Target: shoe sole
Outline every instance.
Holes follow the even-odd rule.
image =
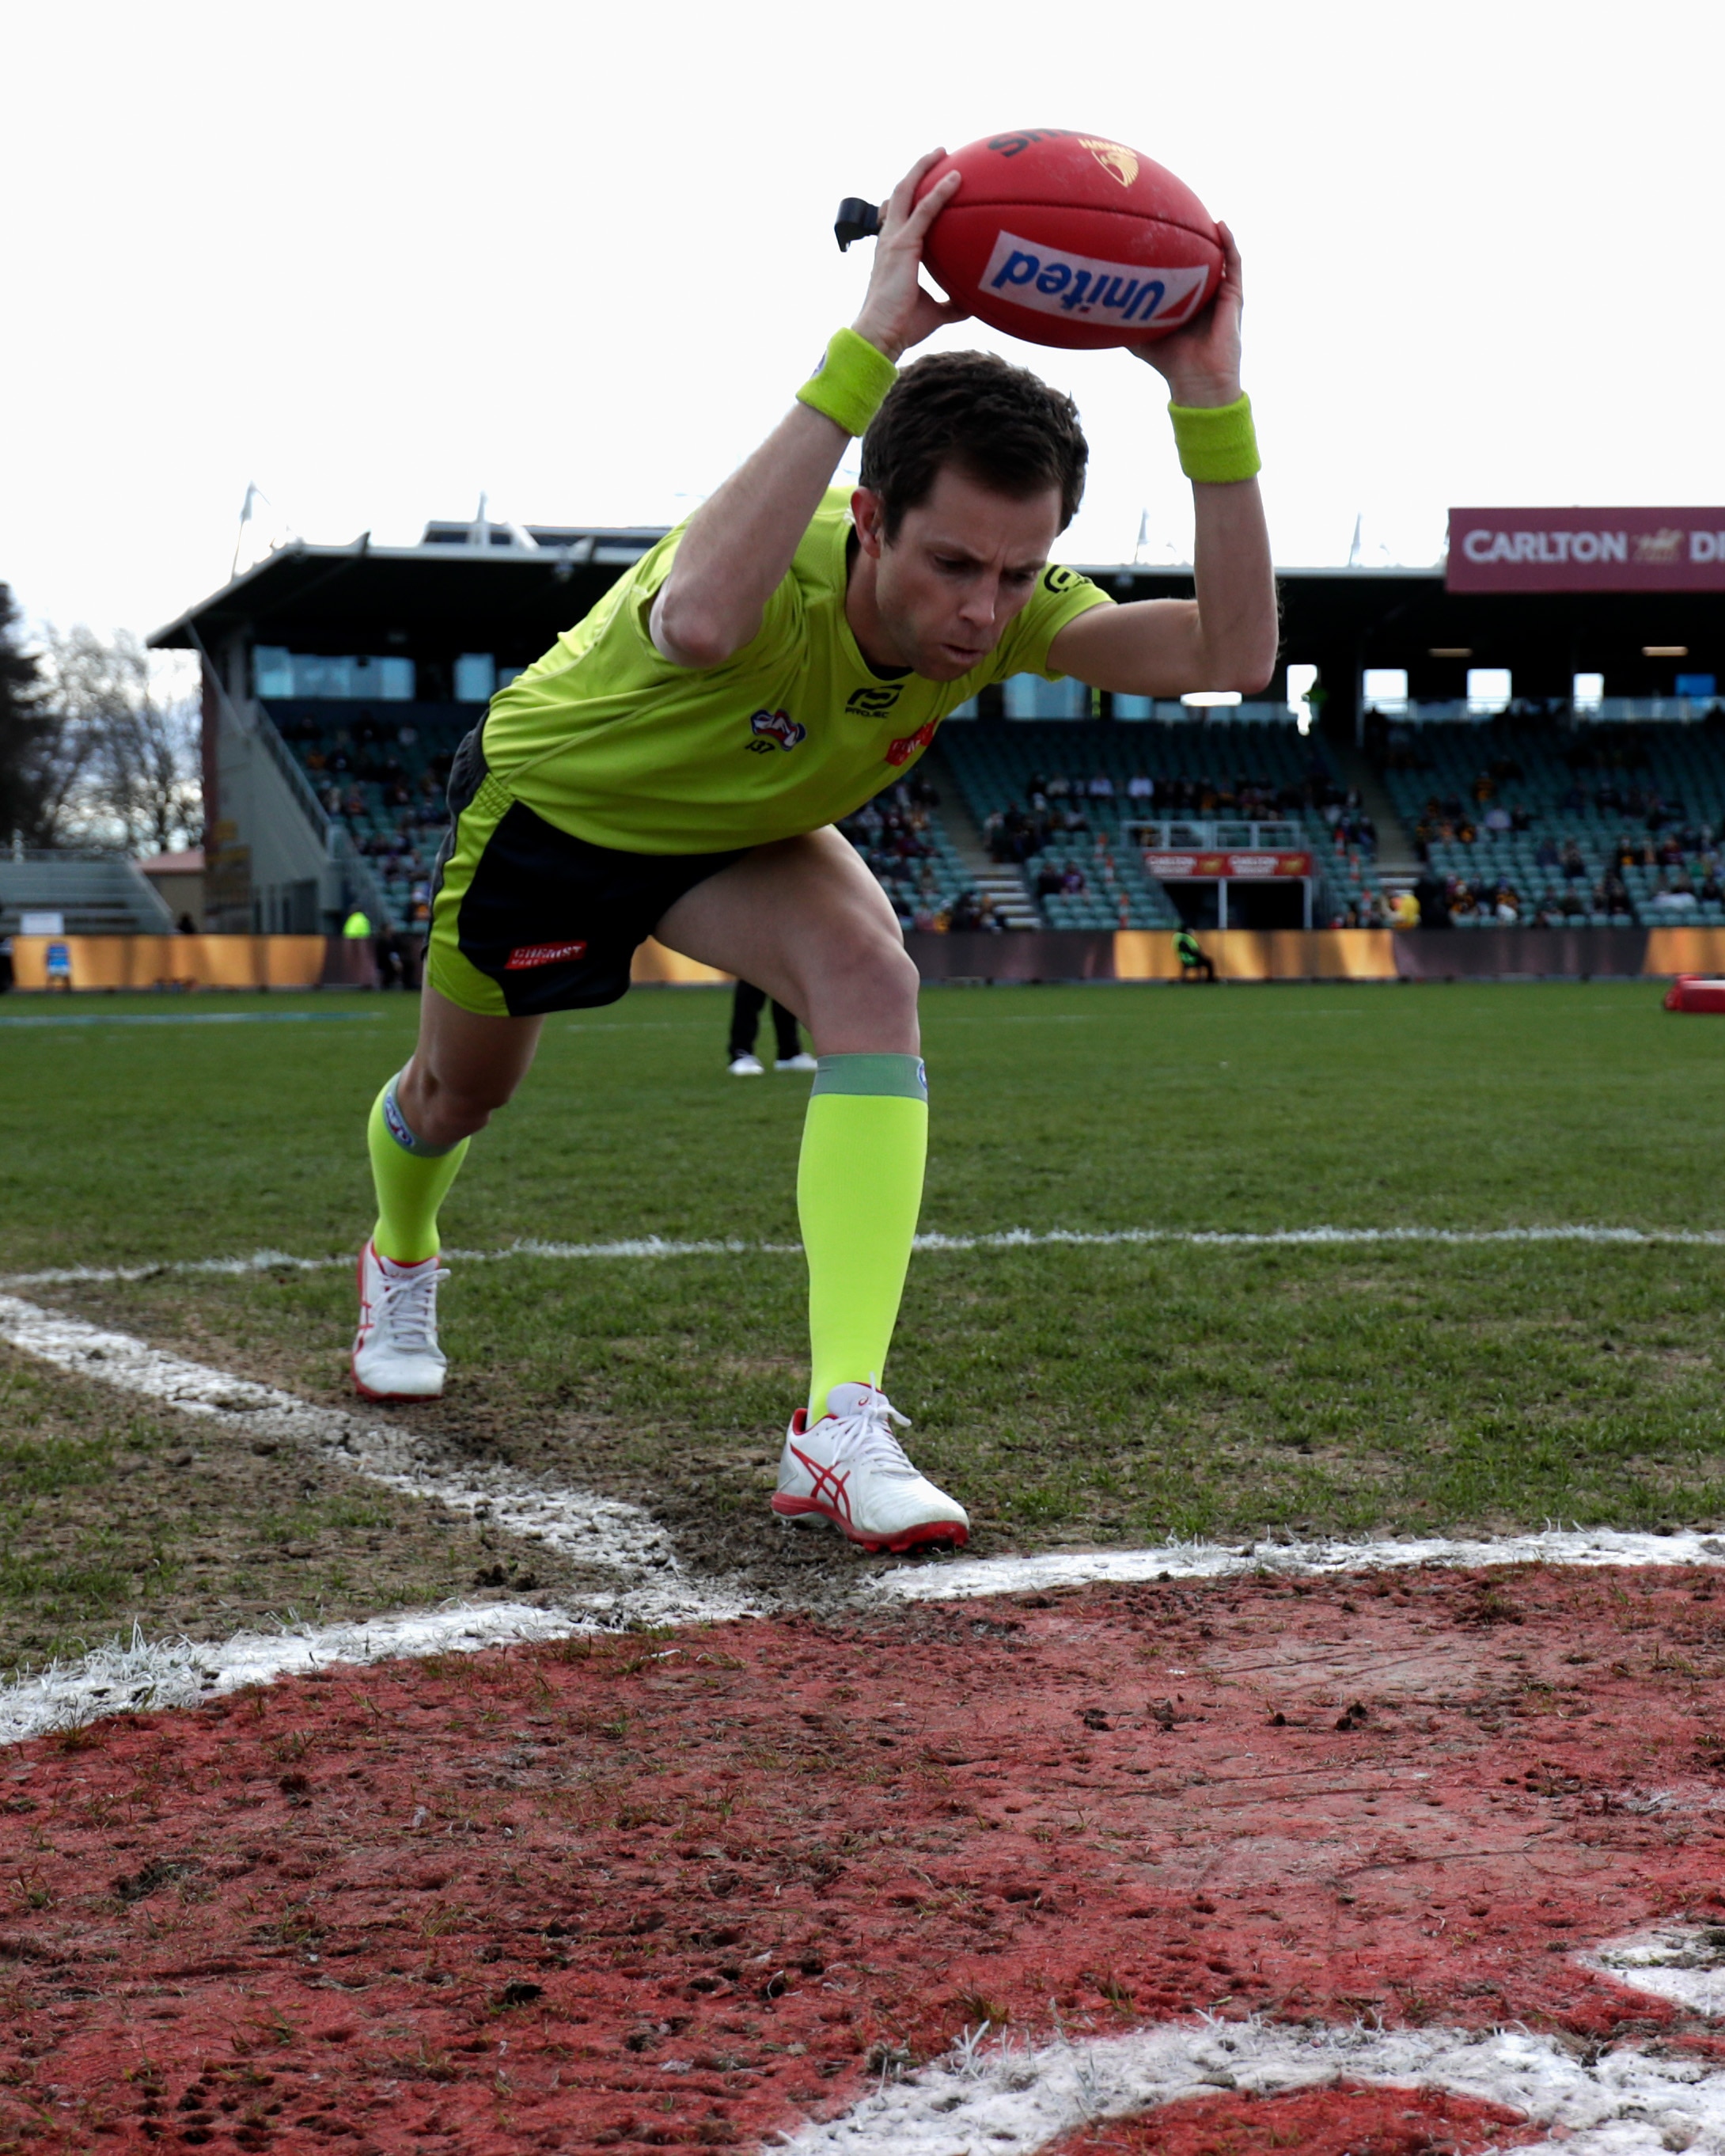
[[[440,1399],[443,1395],[443,1389],[441,1385],[434,1390],[420,1392],[384,1392],[370,1388],[361,1381],[356,1372],[351,1372],[352,1382],[356,1395],[375,1403],[405,1403]]]
[[[811,1500],[783,1499],[776,1494],[770,1503],[774,1516],[796,1527],[810,1527],[825,1523],[836,1528],[847,1541],[869,1553],[903,1554],[919,1548],[939,1543],[961,1548],[969,1542],[969,1527],[957,1522],[929,1522],[918,1523],[892,1537],[870,1536],[858,1530],[830,1510]]]

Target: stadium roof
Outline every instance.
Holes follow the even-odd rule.
[[[329,655],[406,654],[425,660],[488,651],[502,665],[529,665],[597,602],[621,572],[663,536],[663,527],[521,526],[430,523],[417,546],[375,547],[367,534],[344,547],[288,543],[155,633],[155,648],[213,649],[231,639]],[[1285,656],[1318,665],[1337,691],[1348,696],[1362,665],[1406,666],[1416,696],[1457,696],[1465,663],[1509,667],[1528,694],[1567,694],[1573,673],[1594,669],[1609,675],[1614,694],[1669,693],[1672,661],[1655,654],[1681,648],[1707,670],[1719,653],[1718,595],[1707,593],[1458,594],[1446,590],[1441,567],[1294,567],[1279,568]],[[1193,590],[1190,568],[1171,564],[1100,563],[1078,566],[1114,596],[1185,596]]]

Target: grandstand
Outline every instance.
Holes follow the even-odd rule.
[[[1565,725],[1554,714],[1385,728],[1385,784],[1398,812],[1446,892],[1451,921],[1459,927],[1560,920],[1592,926],[1725,925],[1725,897],[1717,883],[1717,841],[1725,824],[1725,715],[1715,706],[1688,721]]]
[[[1725,922],[1712,849],[1725,819],[1725,738],[1704,716],[1713,602],[1704,592],[1484,594],[1448,588],[1441,570],[1282,571],[1286,668],[1263,701],[1200,710],[1021,675],[952,716],[929,755],[847,826],[910,932],[970,928],[1057,931],[1385,925],[1399,896],[1419,878],[1429,924],[1620,927]],[[424,921],[450,757],[498,686],[532,661],[660,536],[653,529],[508,526],[432,523],[417,547],[284,547],[157,634],[157,645],[197,649],[203,660],[210,928],[327,932],[356,905],[381,925],[411,930]],[[1089,572],[1119,598],[1190,596],[1190,572],[1120,564]],[[1364,693],[1394,661],[1403,695],[1374,711]],[[1467,661],[1496,665],[1503,694],[1482,705]],[[1323,692],[1311,706],[1289,695],[1296,674]]]

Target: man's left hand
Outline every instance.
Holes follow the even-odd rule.
[[[1229,228],[1223,223],[1217,227],[1225,259],[1221,280],[1209,306],[1190,324],[1163,339],[1129,347],[1134,356],[1160,372],[1168,382],[1175,403],[1190,407],[1217,407],[1236,403],[1241,394],[1241,321],[1244,300],[1241,257]]]

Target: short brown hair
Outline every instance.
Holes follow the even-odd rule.
[[[904,369],[867,430],[862,443],[860,482],[881,497],[885,538],[893,540],[904,514],[928,500],[942,466],[955,465],[978,483],[1021,501],[1052,485],[1061,492],[1061,530],[1068,526],[1083,498],[1088,449],[1073,401],[1029,372],[990,353],[974,351],[929,354]]]

